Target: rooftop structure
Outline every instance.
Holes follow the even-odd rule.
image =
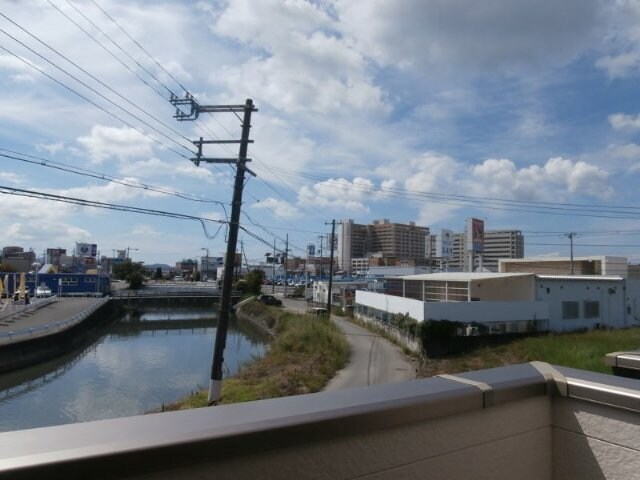
[[[499,271],[504,273],[513,272],[522,272],[553,275],[617,275],[625,278],[629,278],[629,267],[627,257],[613,256],[584,256],[580,257],[573,257],[573,261],[570,257],[538,258],[501,259],[499,263]]]

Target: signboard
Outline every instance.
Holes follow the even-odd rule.
[[[470,252],[476,252],[480,253],[483,252],[484,242],[484,220],[473,218],[468,218],[467,221],[465,231],[465,236],[466,250]]]
[[[453,254],[453,231],[448,229],[442,229],[440,235],[436,236],[436,256],[442,258],[450,258]]]
[[[313,244],[308,244],[307,247],[307,252],[308,256],[313,257],[315,256],[315,245]]]
[[[76,243],[76,255],[86,257],[97,257],[97,244],[80,243]]]

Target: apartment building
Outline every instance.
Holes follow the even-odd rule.
[[[337,250],[338,268],[349,274],[353,274],[352,259],[357,258],[363,259],[379,253],[383,258],[394,258],[400,262],[414,260],[425,260],[425,240],[430,230],[426,227],[417,226],[414,222],[404,223],[392,223],[387,219],[377,220],[369,224],[356,224],[352,219],[342,220],[338,234]]]
[[[520,230],[485,230],[484,235],[484,251],[482,256],[475,254],[473,261],[473,270],[476,271],[480,269],[498,272],[500,259],[518,259],[524,257],[524,237]],[[452,233],[452,255],[447,259],[442,259],[441,263],[446,264],[446,268],[451,271],[471,271],[470,264],[470,256],[466,248],[465,233]],[[437,235],[428,235],[426,242],[426,258],[434,260],[440,258],[436,246]]]

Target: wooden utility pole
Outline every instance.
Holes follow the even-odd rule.
[[[242,201],[242,197],[245,178],[245,171],[255,175],[245,164],[251,160],[247,158],[248,144],[253,142],[248,138],[251,126],[251,115],[255,108],[251,99],[247,99],[244,105],[220,105],[200,106],[191,95],[187,94],[183,100],[172,95],[171,103],[177,107],[187,105],[191,108],[188,114],[178,108],[174,117],[179,121],[191,121],[197,119],[200,113],[243,113],[241,140],[201,140],[192,142],[198,147],[197,157],[191,159],[195,165],[199,166],[200,162],[213,163],[236,163],[236,169],[227,247],[225,261],[218,326],[216,332],[210,382],[208,396],[208,405],[216,405],[220,398],[222,383],[222,372],[230,312],[234,270]],[[207,158],[202,156],[202,147],[206,144],[230,144],[239,142],[239,153],[238,158]]]

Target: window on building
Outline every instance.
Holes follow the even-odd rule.
[[[571,301],[562,302],[562,319],[577,319],[579,316],[579,302]]]
[[[600,318],[600,301],[584,301],[584,318]]]
[[[77,286],[78,284],[78,279],[76,278],[63,277],[61,280],[61,285],[66,286]]]

